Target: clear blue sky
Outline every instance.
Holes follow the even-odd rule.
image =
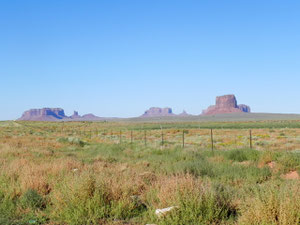
[[[190,113],[197,114],[215,101],[215,96],[232,93],[236,95],[239,103],[249,104],[255,112],[300,113],[300,0],[294,0],[214,0],[105,0],[99,1],[53,0],[49,1],[15,0],[0,0],[0,74],[1,78],[0,97],[1,106],[0,120],[15,119],[21,116],[22,112],[30,108],[53,107],[63,107],[68,115],[74,110],[78,110],[80,114],[91,112],[100,116],[114,116],[125,117],[138,116],[151,106],[172,107],[176,114],[185,109]]]

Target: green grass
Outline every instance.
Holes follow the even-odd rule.
[[[194,224],[299,224],[300,216],[300,208],[299,181],[291,181],[283,179],[282,175],[295,170],[300,171],[300,153],[296,151],[279,151],[246,149],[218,149],[212,150],[196,146],[184,148],[178,144],[166,145],[144,145],[136,141],[132,144],[125,140],[121,144],[101,143],[97,132],[76,136],[75,132],[61,132],[62,128],[78,126],[84,128],[95,125],[95,123],[32,123],[20,122],[20,126],[12,127],[8,126],[0,132],[2,138],[0,153],[0,224],[107,224]],[[252,123],[242,122],[232,122],[228,123],[218,122],[202,123],[201,127],[226,128],[241,128],[252,126],[272,127],[293,125],[287,121],[282,123],[269,121]],[[141,124],[125,124],[101,123],[109,133],[110,127],[114,130],[116,142],[118,140],[117,131],[124,128],[128,130],[140,130]],[[200,128],[198,123],[181,123],[174,124],[164,123],[164,128],[173,127],[180,129],[171,134],[179,138],[183,128]],[[155,209],[175,206],[174,210],[159,219],[155,214]],[[160,129],[159,124],[144,123],[142,129]],[[275,162],[275,168],[269,168],[268,162]],[[221,142],[227,138],[215,139]]]
[[[232,150],[227,152],[225,152],[225,157],[231,160],[239,162],[247,161],[251,160],[252,161],[257,161],[260,153],[258,151],[249,149],[240,149],[236,150]]]
[[[182,225],[189,224],[220,224],[225,222],[230,223],[234,222],[237,212],[235,208],[232,204],[232,200],[228,191],[223,188],[219,186],[220,187],[215,187],[209,190],[205,190],[201,189],[197,192],[190,192],[187,190],[176,193],[176,196],[178,203],[173,211],[162,218],[152,218],[152,221],[158,224],[178,224]]]

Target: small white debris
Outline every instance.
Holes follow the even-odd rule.
[[[78,168],[74,168],[73,171],[74,172],[78,171]]]
[[[155,210],[155,214],[159,217],[163,216],[168,212],[169,212],[174,209],[179,207],[176,206],[172,206],[167,208],[161,209],[157,209]]]

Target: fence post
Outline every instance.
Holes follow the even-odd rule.
[[[214,151],[214,147],[213,138],[213,129],[211,129],[211,147],[212,153]]]
[[[121,145],[122,137],[122,131],[120,129],[119,142]]]
[[[161,132],[161,137],[162,147],[164,145],[164,141],[163,130]]]
[[[144,141],[146,147],[147,145],[147,141],[146,130],[144,130]]]
[[[185,137],[184,134],[185,136],[184,131],[183,129],[182,136],[182,146],[184,149],[185,145]]]
[[[249,135],[249,140],[250,148],[251,150],[253,146],[252,145],[252,130],[250,130],[249,133],[250,137]]]
[[[131,131],[131,144],[133,144],[133,131]]]

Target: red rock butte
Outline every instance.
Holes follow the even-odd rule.
[[[163,108],[155,107],[151,107],[150,109],[145,111],[145,113],[140,117],[153,117],[170,116],[174,116],[174,115],[171,108]]]
[[[95,116],[96,115],[90,114],[86,114],[82,116],[79,115],[77,111],[74,111],[74,114],[71,116],[66,116],[64,110],[60,108],[43,108],[41,109],[31,109],[24,112],[21,118],[17,119],[19,120],[32,121],[94,121],[103,120],[103,118]]]
[[[237,102],[236,97],[233,95],[225,95],[223,96],[217,96],[216,99],[216,104],[212,106],[210,106],[205,110],[203,110],[202,114],[205,115],[225,114],[226,113],[250,113],[251,111],[250,107],[246,105],[242,104],[238,105]]]

